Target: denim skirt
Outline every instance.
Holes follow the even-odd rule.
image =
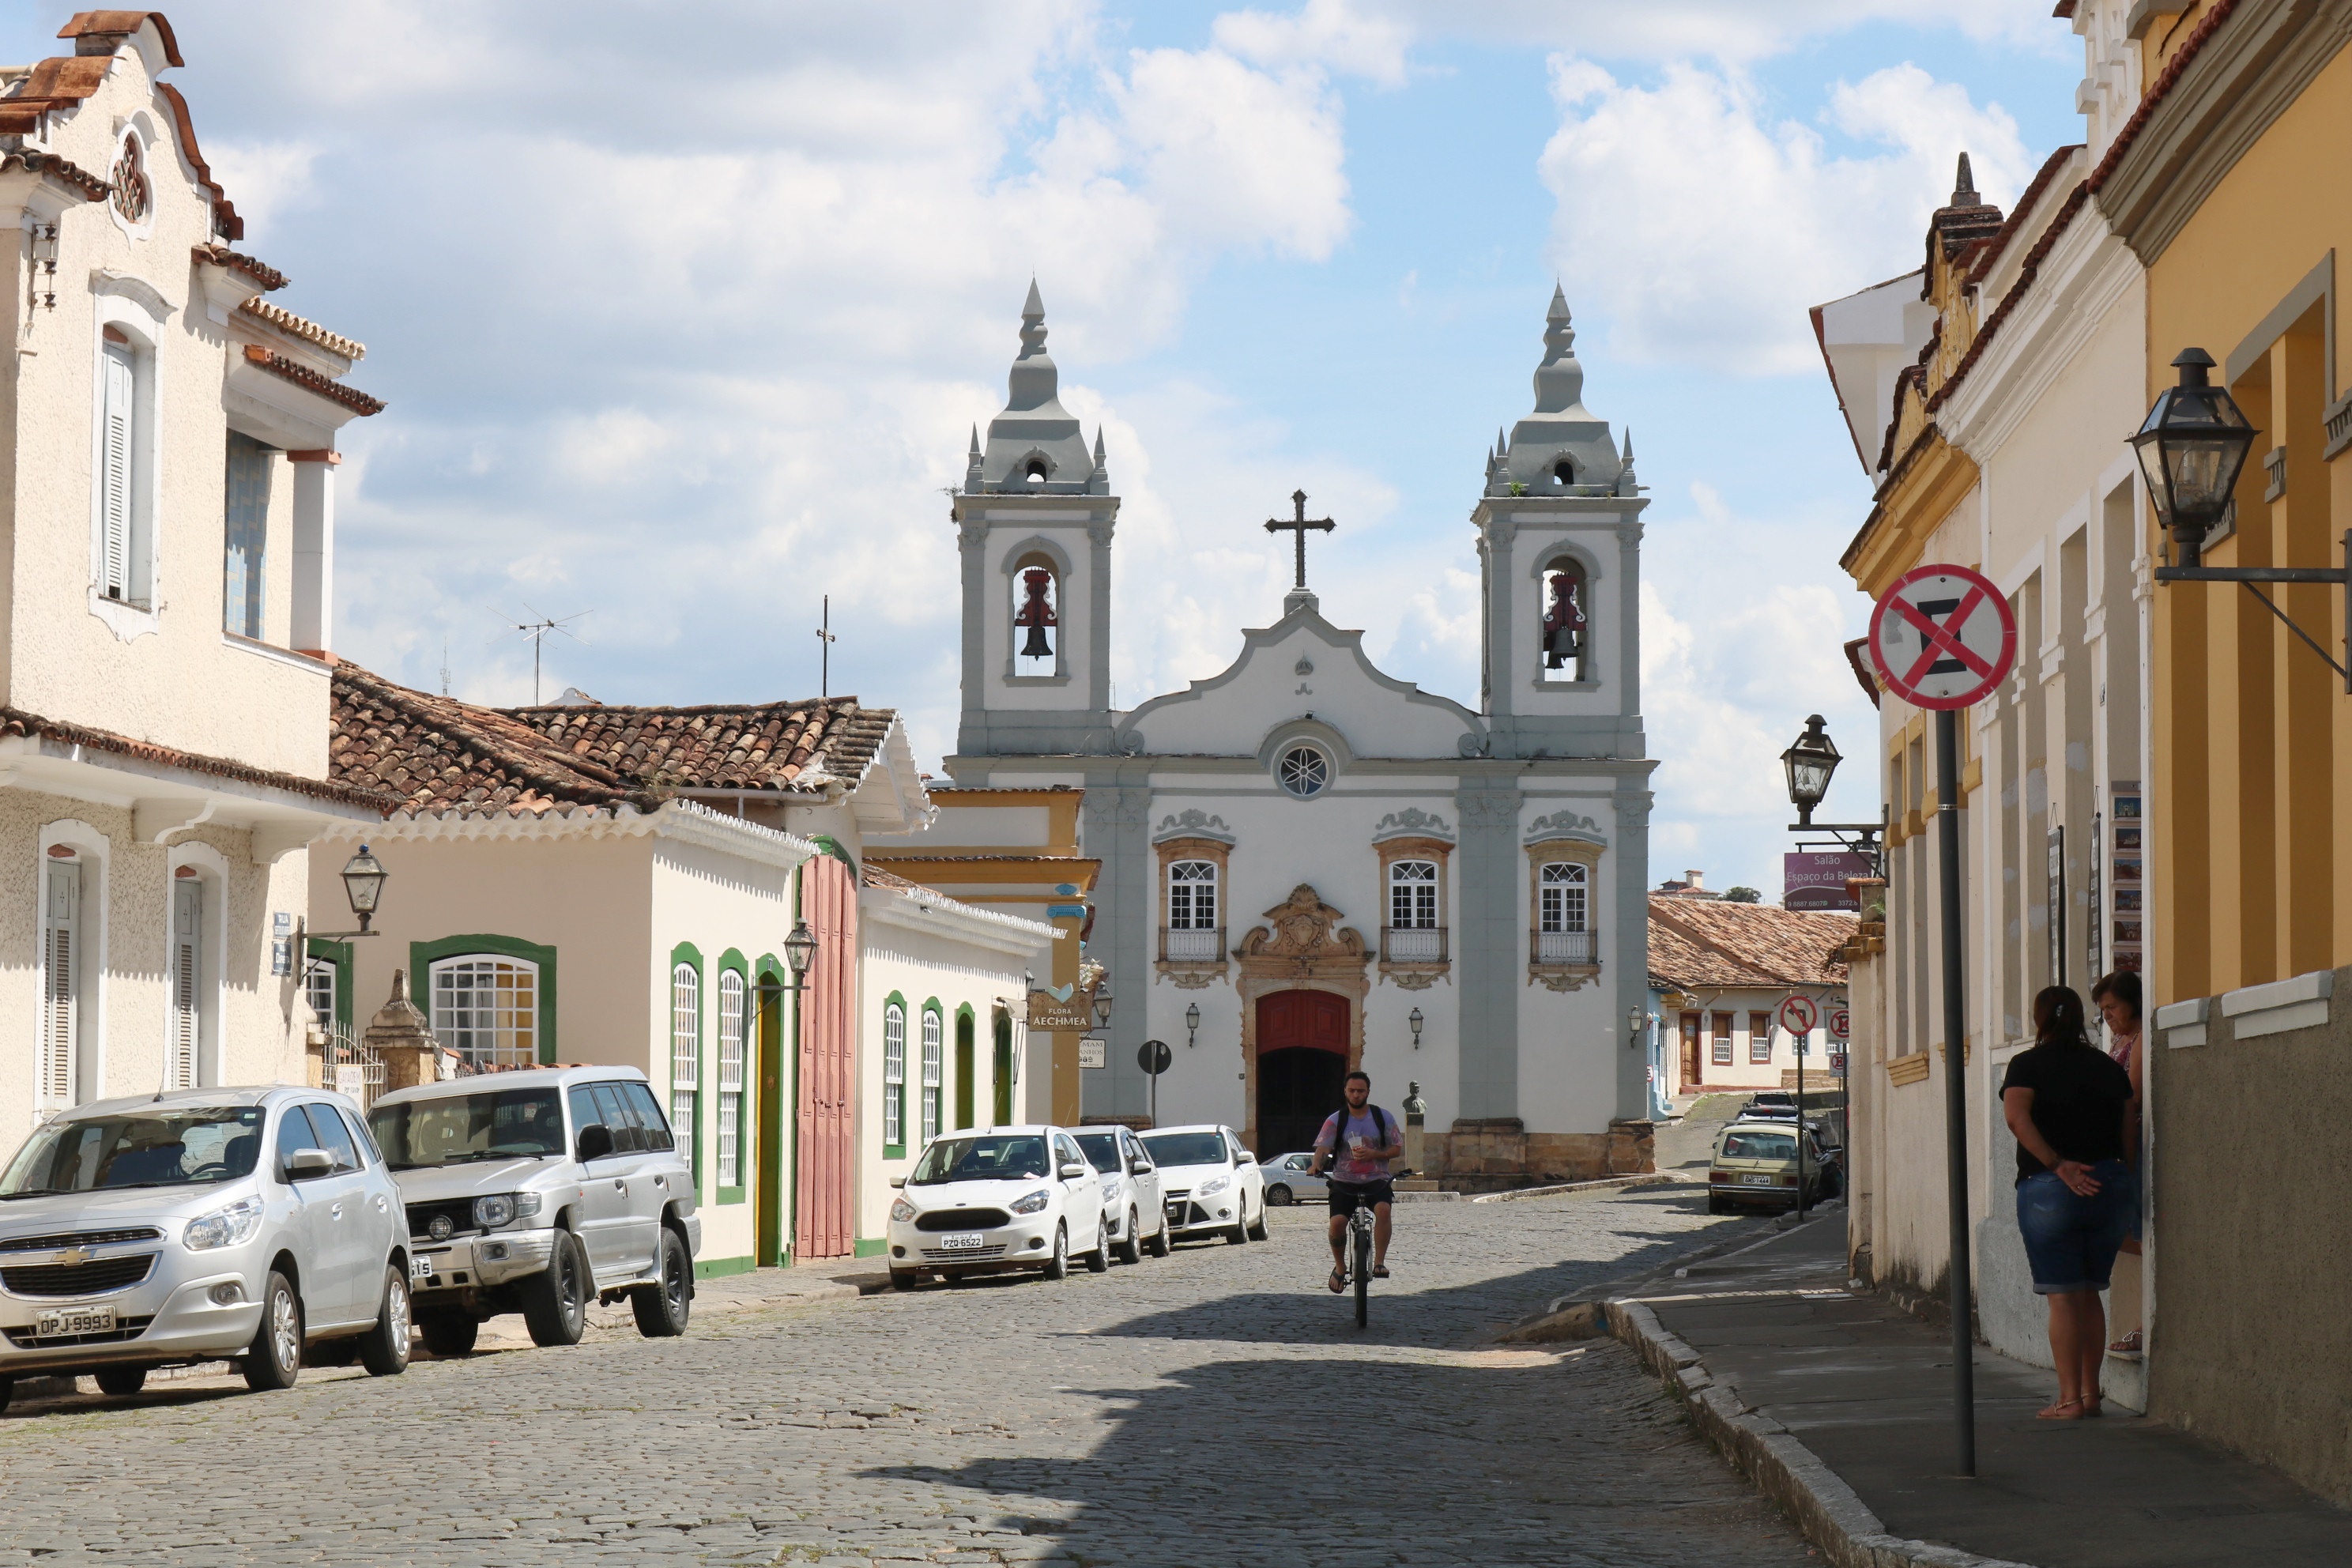
[[[2053,1294],[2108,1289],[2115,1258],[2138,1215],[2137,1187],[2133,1171],[2121,1160],[2107,1160],[2090,1167],[2101,1190],[2087,1198],[2074,1194],[2054,1173],[2043,1172],[2027,1177],[2016,1188],[2017,1215],[2037,1294]]]

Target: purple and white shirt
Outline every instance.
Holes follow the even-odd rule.
[[[1385,1159],[1356,1159],[1349,1151],[1350,1139],[1360,1138],[1368,1149],[1385,1148],[1393,1133],[1384,1131],[1381,1121],[1369,1104],[1361,1114],[1339,1111],[1328,1118],[1316,1137],[1315,1148],[1336,1154],[1329,1172],[1333,1180],[1359,1185],[1389,1179],[1389,1161]]]

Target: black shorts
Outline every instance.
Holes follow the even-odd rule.
[[[1389,1205],[1393,1202],[1392,1184],[1388,1178],[1367,1184],[1349,1184],[1333,1180],[1328,1183],[1328,1211],[1334,1216],[1349,1216],[1361,1205]]]

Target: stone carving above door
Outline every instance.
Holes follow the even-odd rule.
[[[1338,925],[1343,912],[1323,902],[1312,885],[1299,884],[1285,902],[1263,913],[1269,925],[1254,928],[1244,939],[1239,951],[1243,958],[1283,959],[1310,962],[1338,960],[1362,963],[1370,956],[1363,938],[1354,928]]]

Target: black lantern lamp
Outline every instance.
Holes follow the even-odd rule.
[[[1098,1029],[1107,1029],[1113,1012],[1114,1001],[1111,984],[1107,973],[1095,989],[1092,999],[1092,1007]]]
[[[373,916],[378,910],[383,885],[389,874],[373,856],[369,847],[362,845],[356,855],[347,863],[341,874],[345,886],[348,904],[360,922],[360,934],[368,934]]]
[[[1410,1013],[1407,1020],[1412,1032],[1413,1049],[1418,1050],[1421,1041],[1421,1037],[1425,1023],[1424,1016],[1419,1007],[1415,1006]]]
[[[1822,714],[1809,715],[1805,728],[1792,746],[1782,753],[1790,798],[1798,810],[1800,828],[1810,828],[1811,813],[1825,795],[1835,770],[1843,757],[1826,733]]]
[[[783,941],[784,954],[793,981],[792,989],[799,992],[816,954],[818,942],[804,919],[797,920],[792,931]]]
[[[1196,1044],[1197,1031],[1201,1016],[1200,1010],[1196,1005],[1189,1005],[1184,1015],[1188,1034],[1188,1048],[1193,1048]]]
[[[2178,384],[2160,393],[2140,429],[2131,437],[2161,526],[2169,531],[2178,548],[2180,566],[2198,566],[2205,537],[2227,517],[2238,479],[2257,433],[2226,390],[2210,384],[2213,358],[2200,348],[2184,349],[2170,363],[2179,371]]]

